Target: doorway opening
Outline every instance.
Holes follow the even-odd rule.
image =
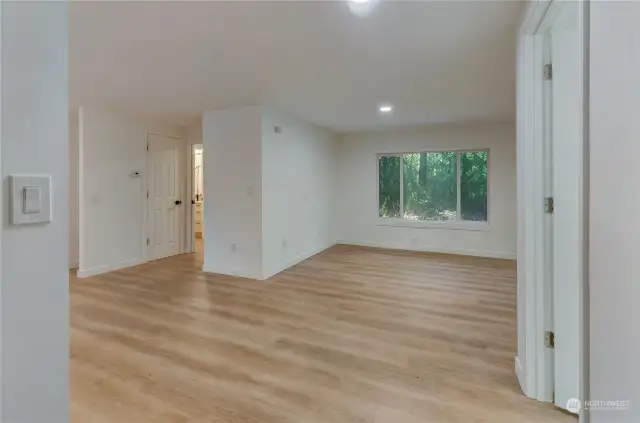
[[[199,257],[203,257],[204,247],[204,188],[203,190],[204,178],[203,144],[195,144],[192,148],[192,201],[192,240],[193,250]]]

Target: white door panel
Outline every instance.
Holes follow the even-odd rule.
[[[183,204],[175,204],[182,201],[181,194],[181,182],[180,160],[183,142],[177,139],[155,135],[149,135],[148,170],[148,189],[149,193],[148,208],[149,259],[159,259],[181,253],[181,229]]]
[[[552,93],[553,195],[554,199],[553,228],[553,324],[555,335],[554,359],[555,403],[558,407],[566,408],[568,399],[579,398],[579,344],[580,340],[579,321],[580,286],[582,275],[582,166],[583,160],[582,153],[580,92],[579,34],[577,28],[552,31],[552,58],[553,68]]]

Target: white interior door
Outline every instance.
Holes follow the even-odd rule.
[[[181,185],[182,175],[180,163],[181,153],[184,147],[182,140],[156,135],[149,135],[148,168],[148,216],[149,260],[160,259],[181,253],[181,240],[183,212],[184,208],[181,193]]]
[[[581,134],[581,68],[579,50],[579,33],[577,29],[562,29],[551,31],[551,43],[553,70],[552,85],[552,132],[553,164],[552,177],[554,202],[553,223],[553,322],[555,337],[554,357],[555,405],[566,410],[568,399],[579,398],[579,346],[580,338],[579,315],[580,289],[582,274],[582,176],[583,150]]]

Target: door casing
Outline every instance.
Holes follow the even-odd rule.
[[[545,97],[542,73],[546,58],[545,37],[554,26],[565,7],[578,7],[577,18],[579,44],[578,51],[581,72],[575,77],[580,79],[580,138],[583,151],[578,164],[583,171],[579,176],[582,181],[582,223],[581,249],[583,274],[580,282],[578,323],[579,331],[579,374],[580,399],[588,400],[588,320],[586,315],[588,308],[588,231],[588,131],[588,22],[589,2],[571,2],[540,0],[530,3],[519,33],[517,75],[518,79],[517,118],[518,184],[518,296],[524,297],[523,304],[519,301],[518,351],[524,358],[516,357],[516,372],[523,391],[527,396],[546,402],[552,402],[554,381],[553,355],[545,346],[544,334],[548,327],[553,308],[545,257],[545,246],[548,241],[543,204],[545,189],[545,128],[544,111]],[[581,409],[581,421],[587,421],[588,415]]]

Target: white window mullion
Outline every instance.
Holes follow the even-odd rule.
[[[403,160],[403,156],[402,154],[398,157],[400,157],[400,179],[399,177],[400,183],[400,218],[404,220],[404,196],[403,171],[404,165]]]
[[[462,220],[461,213],[461,152],[457,150],[456,155],[456,181],[457,203],[457,207],[456,220]]]

